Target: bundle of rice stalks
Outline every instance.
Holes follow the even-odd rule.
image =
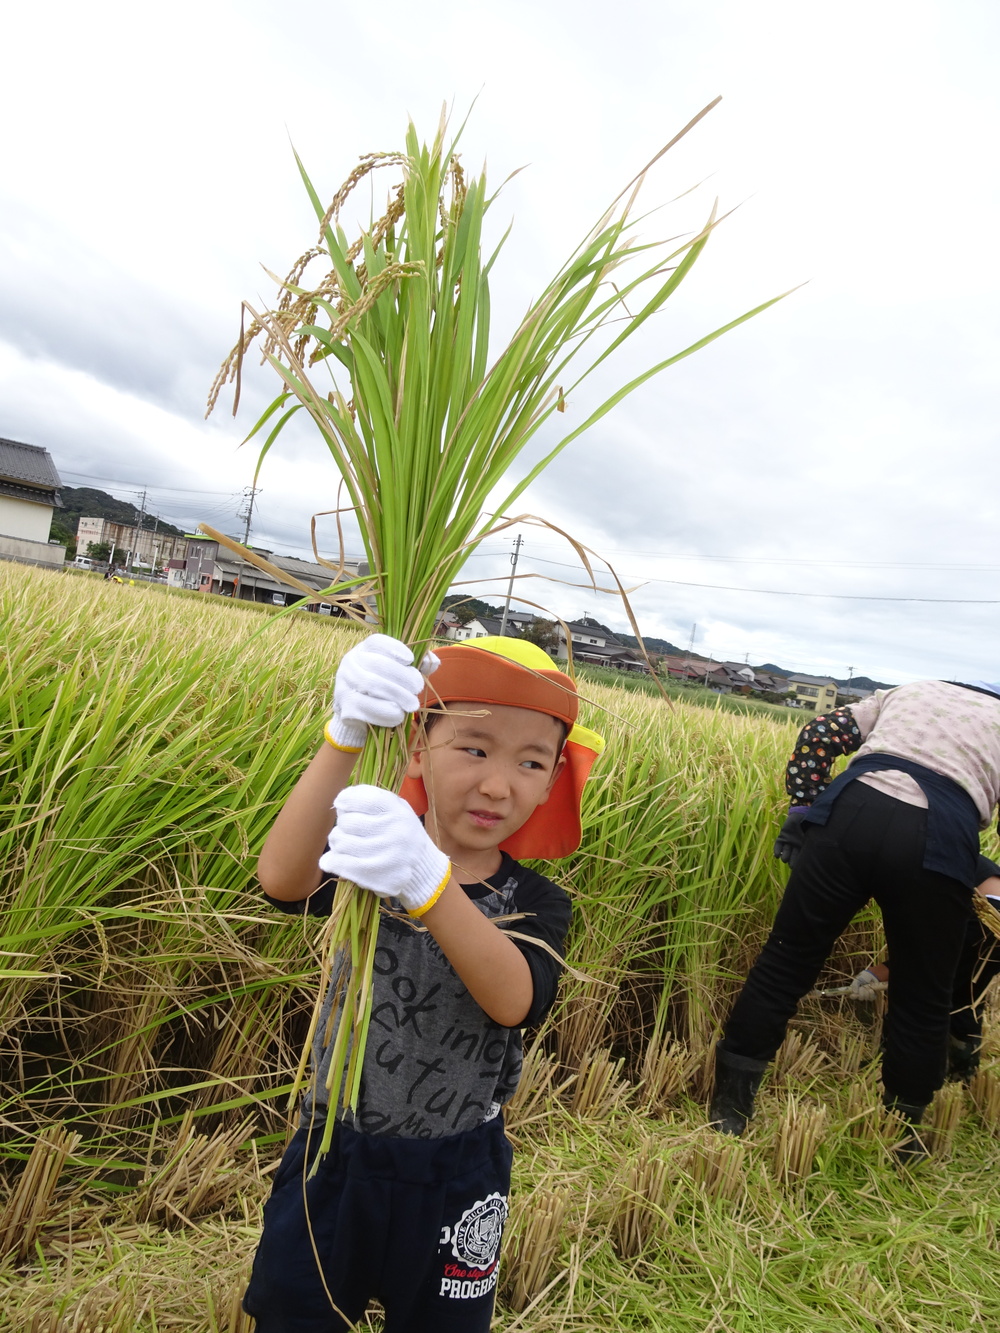
[[[853,1076],[859,1073],[864,1062],[870,1058],[868,1039],[861,1033],[844,1028],[838,1033],[838,1066],[845,1076]]]
[[[612,1219],[612,1233],[615,1249],[622,1259],[636,1258],[657,1235],[661,1235],[672,1214],[671,1201],[668,1197],[668,1164],[660,1154],[655,1140],[646,1140],[634,1158],[630,1161]]]
[[[995,1069],[986,1069],[978,1072],[970,1081],[969,1091],[977,1110],[985,1123],[994,1134],[1000,1132],[1000,1079]]]
[[[950,1154],[964,1105],[964,1089],[960,1083],[950,1083],[943,1086],[936,1094],[932,1104],[928,1120],[929,1134],[929,1146],[933,1156],[944,1157]]]
[[[641,1069],[641,1107],[650,1114],[661,1114],[687,1086],[699,1068],[701,1057],[692,1053],[684,1043],[668,1034],[663,1036],[654,1036],[647,1045]]]
[[[227,379],[236,379],[238,401],[244,355],[256,338],[284,386],[250,433],[266,432],[261,460],[296,413],[307,413],[340,471],[365,549],[378,628],[412,646],[418,661],[429,642],[444,595],[477,544],[518,520],[507,516],[522,493],[556,455],[648,379],[756,313],[752,311],[645,370],[604,399],[520,476],[510,472],[520,453],[542,425],[567,409],[569,395],[663,307],[690,270],[716,224],[714,209],[701,232],[673,247],[637,239],[634,210],[646,172],[640,174],[584,238],[496,356],[491,346],[490,276],[503,242],[485,257],[480,249],[491,198],[484,176],[467,178],[442,120],[433,143],[421,144],[411,123],[404,152],[366,155],[326,208],[299,164],[319,225],[318,241],[292,265],[275,310],[246,310],[251,320],[213,385],[209,411]],[[371,894],[343,894],[331,924],[329,948],[349,951],[340,1022],[330,1072],[332,1096],[356,1108],[369,1017],[377,900]],[[399,174],[385,214],[350,242],[339,217],[358,183],[384,167]],[[355,780],[397,788],[406,764],[406,734],[375,729],[356,769]],[[337,578],[323,600],[357,601],[356,580]]]
[[[569,1105],[571,1112],[585,1118],[602,1119],[627,1095],[630,1085],[620,1077],[624,1058],[612,1059],[610,1051],[602,1050],[594,1052],[583,1061],[573,1084]]]
[[[507,1302],[515,1312],[522,1312],[549,1284],[559,1245],[563,1222],[570,1196],[569,1190],[564,1188],[549,1189],[543,1187],[536,1190],[522,1203],[512,1237],[507,1239],[505,1264],[507,1272],[504,1288]]]
[[[0,1216],[0,1257],[12,1251],[18,1257],[22,1257],[30,1251],[39,1232],[48,1215],[60,1175],[68,1159],[80,1142],[82,1136],[61,1128],[50,1128],[39,1135],[17,1183]]]
[[[828,1112],[825,1106],[809,1105],[791,1096],[779,1125],[773,1160],[775,1172],[779,1181],[786,1184],[803,1179],[811,1173],[817,1152],[826,1133]]]
[[[877,1090],[866,1082],[853,1081],[848,1086],[845,1109],[848,1131],[852,1138],[871,1141],[880,1138],[884,1115],[884,1108]]]
[[[774,1085],[785,1083],[807,1083],[813,1081],[828,1063],[827,1058],[811,1038],[792,1028],[787,1034],[775,1057],[772,1077]]]
[[[513,1097],[504,1107],[505,1123],[508,1131],[525,1125],[545,1114],[552,1100],[568,1089],[576,1079],[575,1075],[561,1076],[560,1061],[555,1054],[546,1052],[541,1041],[536,1039],[524,1054],[521,1074],[517,1089]]]
[[[724,1135],[706,1126],[697,1133],[692,1146],[685,1156],[683,1162],[686,1171],[697,1186],[712,1201],[735,1200],[743,1193],[746,1149],[742,1141],[729,1135]]]
[[[234,1192],[235,1184],[232,1163],[237,1148],[247,1137],[248,1127],[244,1124],[208,1135],[195,1132],[193,1114],[189,1111],[183,1116],[173,1141],[162,1154],[164,1161],[156,1168],[152,1164],[156,1143],[156,1132],[151,1135],[145,1178],[137,1188],[131,1202],[131,1214],[138,1222],[157,1221],[165,1225],[192,1225],[195,1218],[225,1202]]]

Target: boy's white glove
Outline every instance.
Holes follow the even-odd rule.
[[[886,990],[889,983],[880,980],[869,968],[865,968],[854,977],[847,993],[850,998],[867,1001],[873,1001],[877,994]]]
[[[328,839],[329,850],[320,858],[319,865],[324,872],[349,880],[384,898],[397,897],[411,915],[421,916],[435,903],[447,884],[451,873],[450,859],[432,841],[415,813],[403,798],[387,790],[371,785],[356,785],[344,789],[334,800],[337,822]]]
[[[399,725],[419,707],[419,696],[427,678],[441,663],[433,652],[426,653],[419,671],[413,664],[413,654],[407,645],[389,636],[376,633],[350,649],[341,660],[335,679],[332,717],[325,730],[326,738],[335,748],[350,752],[360,751],[364,746],[369,726],[391,727]]]

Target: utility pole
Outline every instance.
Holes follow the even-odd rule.
[[[259,489],[255,487],[248,487],[243,490],[244,506],[238,513],[238,517],[245,520],[243,543],[245,547],[249,545],[255,499]],[[255,577],[250,589],[250,601],[256,601],[256,581]],[[245,577],[239,579],[238,585],[242,601],[242,595],[245,584]],[[236,587],[234,587],[234,599],[236,595]],[[253,567],[247,564],[248,569]]]
[[[259,489],[255,487],[248,487],[243,490],[244,502],[244,507],[238,514],[238,518],[245,519],[245,524],[243,540],[243,545],[248,547],[251,529],[253,512],[256,495]]]
[[[505,636],[510,606],[510,602],[520,548],[522,544],[522,536],[518,534],[515,541],[513,553],[510,558],[512,567],[505,602],[504,610],[501,622],[500,637]]]
[[[135,530],[135,538],[133,549],[129,552],[126,563],[126,570],[130,571],[134,565],[145,515],[147,492],[145,487],[141,494],[141,506],[139,516]]]

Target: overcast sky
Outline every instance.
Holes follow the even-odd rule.
[[[650,203],[700,188],[648,225],[659,235],[697,226],[717,195],[728,217],[665,312],[602,381],[616,383],[762,301],[803,282],[785,301],[650,383],[559,458],[522,504],[602,552],[629,584],[642,629],[704,651],[798,670],[895,680],[1000,677],[997,529],[1000,264],[997,260],[1000,8],[993,0],[847,0],[835,7],[794,0],[625,0],[613,7],[584,0],[296,5],[177,0],[169,6],[53,3],[7,11],[0,112],[0,435],[48,447],[66,484],[99,486],[127,498],[144,486],[163,517],[238,531],[239,492],[252,481],[253,454],[239,446],[271,384],[261,379],[235,422],[226,408],[203,421],[206,388],[237,334],[240,299],[270,300],[273,290],[260,265],[284,272],[314,237],[314,221],[291,158],[293,141],[323,194],[330,196],[365,150],[401,148],[408,114],[429,137],[445,100],[461,115],[478,96],[462,149],[470,170],[486,161],[492,182],[525,165],[496,206],[495,227],[515,226],[493,281],[500,323],[514,321],[633,173],[709,100],[724,100],[665,160],[650,183]],[[287,554],[307,551],[310,514],[336,504],[336,475],[320,442],[301,434],[265,463],[253,540]],[[614,599],[531,579],[521,591],[561,615],[589,614],[623,630],[628,622]],[[575,580],[571,551],[548,532],[526,527],[519,571]],[[499,539],[469,565],[471,578],[504,575],[511,544]],[[581,420],[593,398],[582,394],[559,424]],[[499,601],[506,581],[472,589]]]

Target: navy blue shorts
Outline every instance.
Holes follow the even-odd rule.
[[[330,1151],[309,1180],[306,1175],[322,1136],[322,1120],[298,1129],[281,1160],[264,1213],[263,1229],[243,1307],[256,1321],[257,1333],[340,1333],[361,1318],[371,1298],[379,1299],[386,1312],[385,1333],[488,1333],[499,1271],[500,1242],[507,1213],[512,1151],[500,1116],[470,1131],[434,1140],[367,1135],[337,1124]]]

